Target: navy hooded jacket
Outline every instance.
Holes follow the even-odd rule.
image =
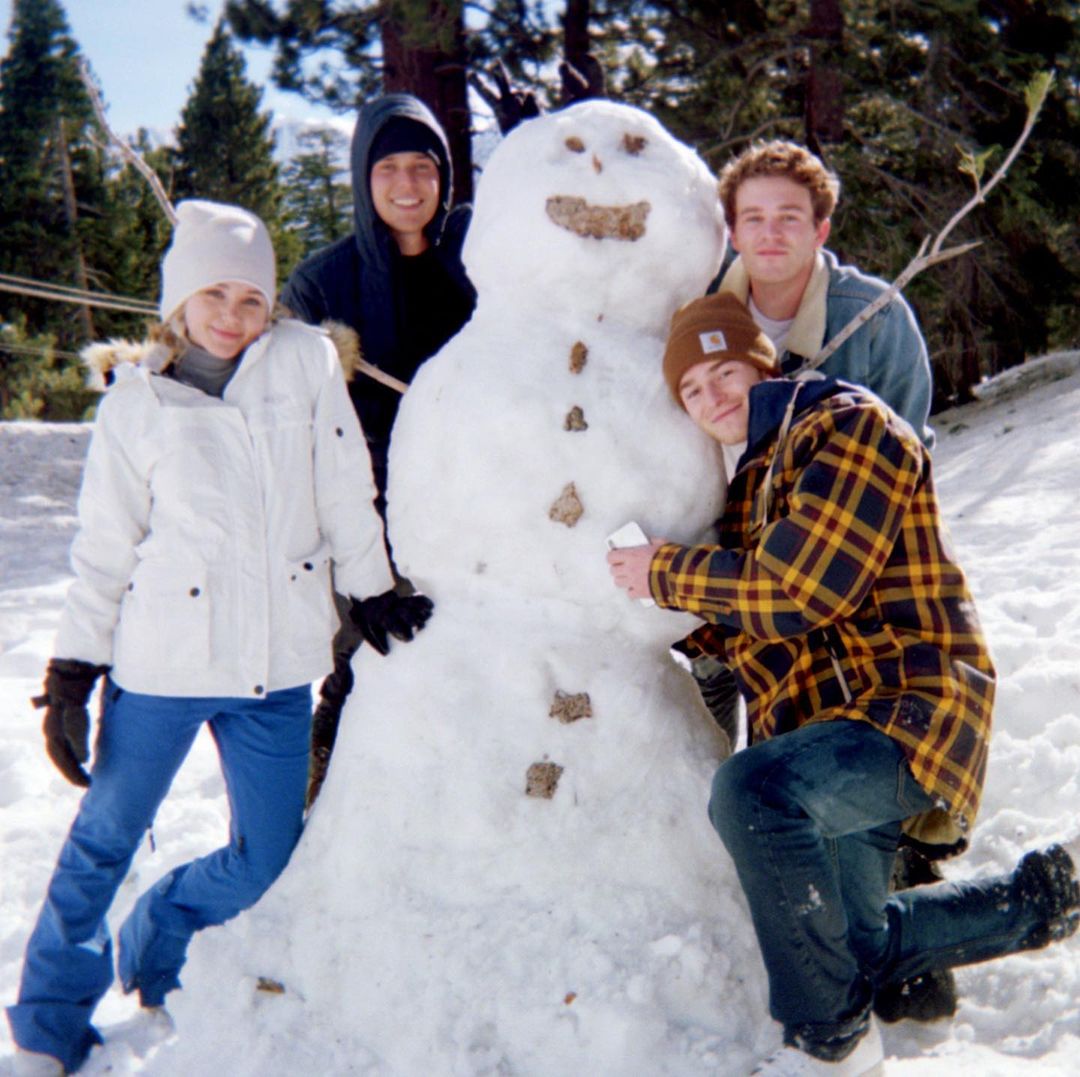
[[[312,254],[293,271],[282,292],[281,301],[303,320],[316,325],[327,320],[341,321],[358,331],[364,359],[403,381],[410,381],[419,365],[437,351],[470,317],[476,298],[460,260],[461,248],[472,210],[464,205],[451,211],[452,191],[449,148],[444,132],[427,106],[409,94],[388,94],[365,105],[358,115],[351,146],[354,233]],[[425,125],[435,133],[443,149],[439,163],[440,205],[425,231],[431,247],[421,255],[404,259],[389,230],[376,213],[370,191],[371,149],[379,132],[393,117],[404,117]],[[400,397],[396,391],[358,373],[349,388],[371,449],[378,483],[383,489],[386,449]]]

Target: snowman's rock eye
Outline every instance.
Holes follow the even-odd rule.
[[[583,153],[585,150],[585,144],[578,136],[571,136],[565,139],[565,147],[572,152],[577,153]]]
[[[622,147],[625,152],[632,156],[640,155],[643,151],[647,143],[647,139],[643,136],[633,135],[625,133],[622,139]]]
[[[651,208],[650,203],[645,201],[619,206],[594,205],[581,198],[561,195],[549,197],[546,202],[546,214],[558,226],[582,237],[598,239],[612,238],[618,240],[635,241],[645,234],[647,218]]]

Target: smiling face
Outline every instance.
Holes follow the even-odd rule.
[[[760,283],[772,286],[805,284],[813,268],[816,253],[828,237],[830,226],[828,218],[816,223],[809,190],[793,180],[778,175],[747,179],[738,187],[735,197],[735,219],[731,237],[732,247],[741,254],[753,286]]]
[[[265,296],[256,288],[240,282],[222,282],[196,292],[186,302],[183,312],[183,319],[188,339],[194,344],[220,359],[234,359],[265,330],[269,319],[269,306]]]
[[[737,444],[747,440],[750,389],[764,378],[762,371],[751,363],[740,359],[722,358],[712,361],[703,361],[690,367],[679,382],[679,397],[686,411],[701,429],[722,444]]]
[[[420,253],[427,248],[428,242],[423,230],[433,220],[439,205],[439,172],[437,163],[426,153],[410,151],[389,154],[379,159],[371,168],[370,187],[372,202],[379,217],[391,232],[402,253],[408,255]]]

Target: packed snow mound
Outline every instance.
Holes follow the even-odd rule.
[[[616,1004],[624,987],[637,997],[649,1047],[616,1072],[623,1076],[706,1073],[736,1077],[779,1040],[765,1013],[764,983],[744,906],[723,879],[700,930],[658,923],[631,939],[619,961],[605,960],[590,935],[593,922],[572,912],[573,872],[569,847],[527,843],[533,862],[492,858],[484,875],[493,900],[463,891],[453,903],[463,936],[478,940],[457,959],[430,939],[442,919],[437,895],[410,907],[417,932],[401,943],[394,937],[415,889],[395,889],[402,851],[395,833],[373,842],[346,816],[309,829],[314,849],[297,876],[283,879],[294,899],[283,905],[274,891],[251,916],[197,936],[182,990],[169,997],[178,1035],[152,1044],[134,998],[112,989],[96,1015],[107,1044],[91,1053],[81,1077],[227,1073],[247,1077],[303,1072],[314,1075],[395,1074],[394,1059],[409,1057],[416,1009],[423,1028],[433,1006],[443,1014],[426,1064],[407,1072],[468,1077],[499,1073],[498,1035],[524,1041],[531,1030],[551,1031],[551,1046],[516,1071],[524,1077],[606,1074],[601,1048],[622,1036]],[[961,407],[933,418],[939,437],[934,463],[941,501],[1001,674],[986,794],[968,853],[944,866],[950,878],[984,877],[1008,868],[1023,850],[1080,834],[1080,501],[1075,496],[1080,456],[1080,367],[1058,381],[1029,385],[1021,395]],[[41,749],[40,716],[27,702],[39,689],[69,572],[66,554],[87,427],[66,424],[0,423],[0,787],[0,995],[14,1001],[24,946],[80,792],[61,780]],[[884,1026],[889,1077],[1074,1077],[1080,1045],[1080,942],[1080,936],[1050,949],[958,971],[960,1009],[954,1021]],[[136,893],[172,867],[212,848],[225,834],[228,807],[211,740],[201,736],[154,823],[154,846],[144,842],[111,914],[120,923]],[[492,953],[518,931],[521,906],[494,897],[558,868],[557,857],[566,860],[566,899],[541,912],[552,953],[578,953],[584,975],[552,1002],[553,975],[541,964],[534,996],[529,994],[531,967],[509,975]],[[628,782],[602,823],[615,829],[592,843],[593,856],[647,864],[651,832],[640,843],[614,810],[634,797]],[[440,829],[440,814],[456,788],[427,778],[408,789],[408,828],[422,839]],[[719,1006],[719,1017],[659,1028],[679,992],[694,1005]],[[448,773],[468,754],[455,745],[456,725],[434,721]],[[728,967],[700,960],[714,934],[733,938]],[[356,910],[343,917],[328,905],[328,893],[352,885]],[[12,1046],[6,1022],[0,1022],[0,1074],[10,1073]],[[331,782],[366,784],[363,767],[331,770]],[[466,749],[495,740],[501,716],[495,715]],[[577,819],[557,798],[545,803],[572,831]],[[567,1054],[576,1036],[593,1036],[599,1047]],[[302,999],[292,975],[307,950]],[[353,868],[362,861],[376,891],[360,885]],[[671,790],[699,779],[681,772],[669,775]],[[349,715],[343,737],[363,736]],[[616,897],[623,906],[638,899],[625,887]],[[397,981],[418,991],[405,1004]],[[409,754],[409,725],[396,751]],[[448,662],[446,690],[459,683]]]
[[[1036,386],[1063,380],[1074,374],[1080,367],[1080,351],[1065,351],[1050,354],[1007,369],[975,386],[973,390],[975,397],[980,401],[988,402],[1022,395]]]
[[[478,303],[473,319],[418,374],[402,402],[392,441],[388,497],[390,534],[398,567],[435,600],[435,616],[416,641],[381,659],[365,648],[354,661],[357,677],[324,790],[285,878],[248,922],[247,955],[284,986],[290,1020],[322,1022],[314,1035],[298,1030],[298,1059],[327,1060],[326,1041],[347,1042],[374,1074],[517,1073],[712,1072],[720,1041],[751,1054],[759,1029],[748,1020],[761,984],[734,1003],[713,990],[757,961],[735,882],[704,812],[710,777],[728,747],[667,647],[693,627],[694,619],[632,602],[610,582],[604,538],[631,519],[671,538],[695,540],[718,515],[726,488],[715,446],[674,403],[659,372],[670,313],[703,291],[719,265],[723,236],[715,185],[702,162],[638,110],[599,101],[531,121],[498,147],[480,185],[466,259],[477,273]],[[327,949],[329,923],[349,931],[364,959],[354,963]],[[372,1016],[388,1008],[410,1026],[407,1039]],[[678,1071],[666,1063],[673,1039],[682,1043]],[[717,896],[737,915],[715,919]],[[458,1044],[447,1057],[446,1029]]]
[[[701,160],[647,115],[627,106],[593,100],[521,125],[498,147],[482,177],[464,255],[479,292],[476,312],[462,331],[422,367],[401,404],[391,447],[388,523],[400,571],[435,598],[493,592],[588,605],[612,627],[632,625],[669,641],[677,631],[670,616],[633,608],[611,584],[603,554],[606,536],[633,519],[651,536],[694,542],[713,523],[722,505],[724,483],[717,445],[689,422],[659,376],[670,316],[681,305],[704,292],[722,257],[724,227],[714,180]]]
[[[653,332],[666,326],[677,305],[703,293],[719,266],[724,244],[724,226],[715,177],[692,149],[674,139],[653,117],[638,109],[608,101],[592,100],[519,124],[496,149],[481,177],[462,258],[484,306],[499,306],[510,316],[524,304],[543,303],[553,323],[585,308],[598,318],[616,316],[623,324]]]

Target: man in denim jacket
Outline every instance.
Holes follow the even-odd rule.
[[[839,191],[839,180],[809,151],[793,142],[773,141],[752,146],[726,165],[720,176],[720,192],[733,248],[740,254],[721,281],[719,291],[732,293],[748,306],[755,321],[772,341],[781,359],[782,374],[793,375],[888,286],[883,281],[842,264],[825,248]],[[898,295],[842,344],[820,367],[820,373],[867,387],[910,423],[925,445],[932,448],[934,436],[927,424],[931,395],[931,372],[925,343],[910,306]]]

